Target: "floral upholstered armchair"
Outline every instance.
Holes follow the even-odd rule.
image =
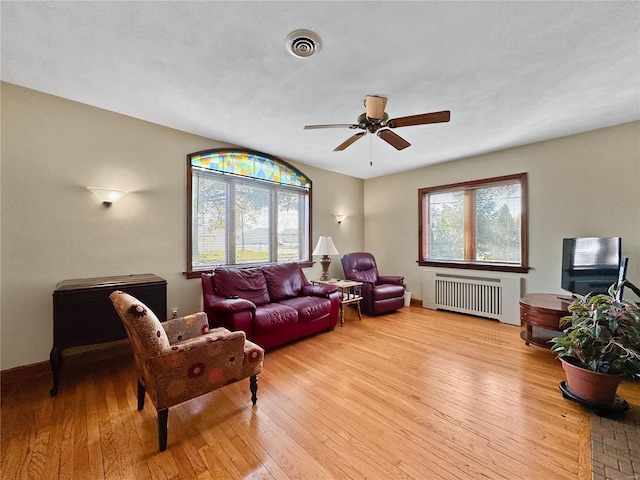
[[[144,409],[145,391],[151,399],[157,411],[159,450],[164,451],[167,445],[168,408],[242,379],[249,377],[253,405],[257,399],[257,377],[263,367],[264,349],[246,339],[243,331],[231,332],[224,328],[209,329],[207,315],[201,312],[161,323],[153,312],[135,297],[121,291],[114,291],[110,298],[126,329],[133,351],[138,383],[138,410]]]

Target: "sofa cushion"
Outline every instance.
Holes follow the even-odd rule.
[[[373,288],[373,300],[375,301],[399,297],[403,297],[404,293],[404,287],[400,285],[388,284],[381,284],[383,285],[378,285]]]
[[[253,332],[256,336],[269,334],[296,324],[298,318],[298,314],[296,310],[289,306],[276,303],[270,303],[261,306],[255,310],[253,324]]]
[[[269,295],[272,302],[277,302],[281,300],[298,296],[303,288],[308,282],[301,268],[297,263],[290,262],[286,263],[266,266],[262,268],[262,271],[267,283]]]
[[[294,298],[286,299],[279,302],[279,304],[289,306],[295,309],[298,314],[298,323],[303,323],[309,321],[316,320],[331,313],[331,302],[328,298],[318,297],[296,297]]]
[[[270,302],[266,281],[261,269],[257,268],[243,269],[224,267],[220,267],[215,270],[214,279],[216,292],[220,297],[229,298],[235,296],[249,300],[257,306],[265,304]]]

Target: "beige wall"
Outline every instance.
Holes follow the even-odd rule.
[[[201,291],[199,280],[187,280],[182,273],[186,264],[186,154],[199,150],[227,146],[222,143],[8,84],[1,83],[2,140],[1,173],[1,346],[0,369],[6,369],[47,360],[52,344],[52,291],[60,280],[135,273],[154,273],[168,280],[168,307],[177,306],[182,314],[201,309]],[[331,235],[340,253],[363,248],[363,180],[294,163],[291,159],[285,159],[299,168],[313,180],[313,236]],[[85,186],[114,186],[133,192],[109,208],[104,208]],[[333,216],[338,210],[351,215],[338,226]],[[333,257],[332,276],[341,276],[339,257]],[[305,272],[310,279],[320,276],[320,264]]]
[[[0,370],[47,360],[52,344],[52,291],[62,279],[152,272],[168,280],[168,307],[177,306],[184,314],[201,308],[199,280],[185,280],[186,222],[186,154],[202,149],[221,147],[225,144],[8,84],[1,83],[2,142],[0,183],[1,201],[1,265]],[[417,190],[423,187],[522,172],[529,172],[529,253],[532,270],[525,276],[525,290],[563,293],[559,286],[561,238],[573,236],[622,236],[624,254],[630,257],[630,279],[640,286],[640,121],[604,129],[364,181],[287,160],[298,167],[313,180],[313,237],[331,235],[340,253],[364,249],[375,253],[382,274],[403,274],[416,299],[421,297],[421,272],[417,261]],[[107,210],[85,187],[111,184],[134,192]],[[338,255],[332,258],[331,276],[343,277]],[[305,272],[310,280],[320,275],[319,263]],[[332,213],[345,213],[350,216],[338,226]]]
[[[405,275],[407,285],[417,298],[422,298],[421,269],[416,263],[418,256],[418,188],[524,172],[528,172],[529,200],[529,254],[531,271],[523,276],[525,292],[567,293],[560,289],[560,273],[562,239],[566,237],[595,236],[621,236],[623,240],[623,254],[630,258],[629,279],[640,287],[640,121],[510,149],[365,181],[365,248],[375,253],[381,273]]]

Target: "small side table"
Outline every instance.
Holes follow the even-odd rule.
[[[361,294],[361,290],[362,282],[342,280],[331,280],[325,281],[317,280],[312,283],[314,283],[337,286],[339,290],[339,295],[341,319],[341,326],[344,326],[344,307],[349,304],[356,303],[358,314],[359,319],[362,320],[360,305],[360,302],[363,298]]]
[[[520,317],[522,322],[526,328],[522,331],[520,336],[524,340],[526,345],[532,344],[544,348],[550,348],[548,341],[553,337],[561,334],[560,320],[565,316],[569,315],[567,308],[572,299],[566,299],[554,294],[531,293],[520,299]],[[532,330],[535,326],[537,331]]]

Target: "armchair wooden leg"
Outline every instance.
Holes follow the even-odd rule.
[[[258,383],[257,384],[258,379],[258,375],[255,375],[250,377],[250,388],[252,395],[252,397],[251,397],[253,405],[255,405],[257,401],[257,397]]]
[[[158,418],[158,430],[159,452],[166,450],[167,445],[168,423],[168,408],[164,409],[158,410],[157,414]]]
[[[137,392],[138,410],[142,410],[144,408],[145,398],[145,389],[143,385],[141,384],[140,380],[138,380],[137,385]]]

